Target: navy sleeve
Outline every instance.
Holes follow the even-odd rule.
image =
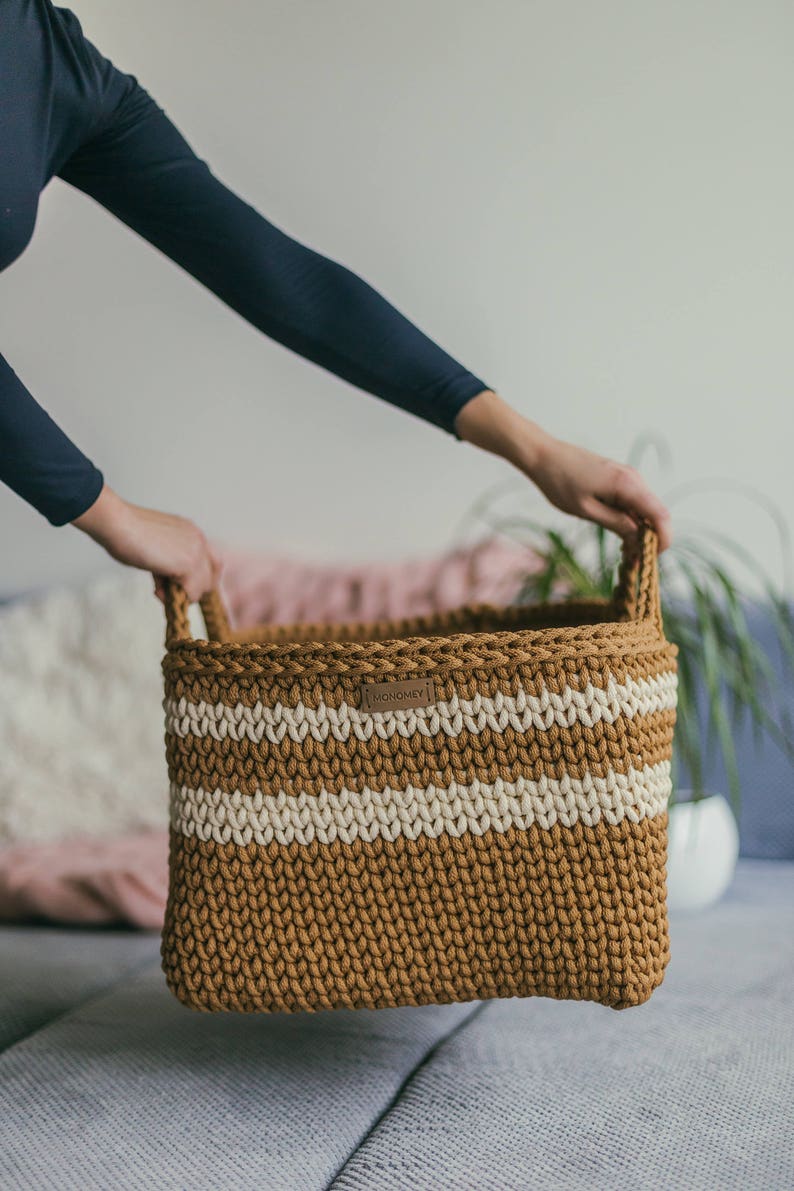
[[[121,95],[94,135],[59,170],[59,177],[92,197],[193,276],[263,333],[354,385],[456,435],[454,419],[465,402],[490,386],[452,357],[356,273],[287,235],[220,181],[134,76],[115,71],[114,81],[123,80]]]
[[[286,234],[219,180],[134,75],[121,71],[85,37],[75,13],[44,0],[36,5],[0,5],[0,75],[20,84],[9,90],[6,124],[0,121],[0,160],[6,150],[15,164],[14,191],[6,196],[0,235],[0,269],[22,250],[40,188],[53,174],[87,194],[185,270],[264,334],[350,383],[457,436],[454,421],[465,402],[491,386],[463,366],[356,273]],[[37,403],[5,360],[0,356],[0,478],[55,525],[63,525],[84,513],[100,494],[102,474]]]
[[[95,502],[103,486],[103,475],[56,424],[33,397],[4,358],[0,355],[0,479],[57,527],[77,518]]]

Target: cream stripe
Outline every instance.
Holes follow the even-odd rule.
[[[604,689],[588,684],[581,692],[567,685],[560,694],[544,687],[537,697],[520,689],[515,696],[497,692],[492,698],[478,694],[469,701],[456,696],[425,707],[366,713],[344,702],[336,707],[321,702],[315,710],[300,703],[295,707],[235,704],[190,703],[183,698],[165,700],[167,733],[177,736],[210,737],[221,740],[280,743],[287,735],[297,743],[310,736],[316,741],[357,739],[364,742],[375,736],[386,740],[396,733],[405,738],[417,732],[429,738],[442,732],[453,738],[464,730],[476,735],[487,727],[499,734],[509,727],[518,733],[580,724],[590,727],[599,722],[612,723],[622,715],[633,717],[676,708],[677,677],[673,670],[657,676],[618,683],[610,680]]]
[[[526,829],[533,824],[548,830],[557,823],[564,825],[605,823],[616,824],[625,818],[635,823],[665,811],[671,788],[670,760],[620,774],[610,770],[605,777],[525,779],[510,783],[498,780],[494,783],[453,784],[445,788],[411,786],[401,790],[351,792],[289,795],[283,789],[276,794],[192,790],[173,783],[171,789],[171,820],[173,828],[182,834],[222,843],[267,845],[275,840],[280,844],[343,841],[406,838],[415,839],[422,834],[434,838],[445,832],[455,837],[470,831],[479,836],[490,828],[504,832],[514,827]]]

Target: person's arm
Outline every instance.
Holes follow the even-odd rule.
[[[55,526],[64,525],[80,515],[97,499],[103,484],[103,475],[68,437],[35,399],[4,357],[0,356],[0,479]]]
[[[155,575],[155,591],[162,596],[162,574],[180,579],[191,599],[197,599],[217,582],[219,563],[199,528],[185,518],[141,508],[124,501],[105,484],[103,474],[41,407],[4,357],[0,356],[0,479],[56,527],[71,523],[94,538],[118,561],[150,571]]]
[[[662,550],[670,543],[666,511],[632,470],[555,439],[512,409],[484,380],[455,360],[359,275],[284,233],[225,185],[196,153],[165,113],[133,76],[126,76],[128,88],[97,137],[80,149],[60,171],[61,178],[87,193],[175,261],[262,332],[346,380],[455,435],[501,455],[523,470],[556,506],[625,534],[636,525],[633,514],[650,513],[657,522]]]
[[[520,414],[493,391],[486,391],[466,403],[456,416],[456,431],[460,438],[501,457],[516,467],[531,480],[554,506],[568,513],[599,524],[625,538],[637,532],[639,518],[646,518],[657,531],[660,552],[667,549],[672,541],[670,515],[663,503],[651,490],[636,469],[552,436],[536,423]]]
[[[445,350],[362,276],[283,231],[217,177],[205,160],[199,157],[166,113],[132,75],[112,70],[110,92],[121,96],[90,137],[58,167],[58,177],[95,200],[172,260],[265,335],[351,384],[455,435],[455,416],[466,401],[491,386]]]

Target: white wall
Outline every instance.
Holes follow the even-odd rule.
[[[184,0],[117,5],[74,0],[86,33],[118,66],[137,75],[221,178],[286,231],[360,273],[460,360],[555,433],[620,458],[645,430],[668,438],[675,472],[666,478],[650,460],[646,474],[657,488],[714,474],[753,483],[791,512],[794,363],[794,155],[792,151],[794,10],[786,0],[637,3],[405,0],[400,3],[236,0],[231,6]],[[506,466],[337,379],[267,339],[92,201],[55,179],[44,192],[33,244],[0,279],[0,348],[31,389],[126,497],[192,515],[211,535],[328,559],[380,557],[443,547],[476,494],[511,474]],[[113,564],[72,528],[54,529],[5,489],[0,495],[2,589],[12,591],[88,575]],[[762,515],[736,496],[688,504],[687,511],[730,530],[777,568],[775,538]],[[360,494],[386,476],[394,481],[376,504]],[[556,517],[542,502],[533,513]]]

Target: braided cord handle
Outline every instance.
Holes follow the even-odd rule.
[[[166,637],[166,646],[178,641],[187,641],[192,639],[188,616],[189,601],[183,588],[177,581],[168,579],[165,585]],[[227,612],[217,589],[213,589],[200,598],[199,602],[209,640],[221,642],[231,640],[231,630]]]
[[[624,542],[616,583],[612,596],[612,602],[619,617],[634,620],[652,620],[662,630],[662,617],[658,562],[658,540],[656,532],[649,522],[643,520],[638,534],[634,538]]]

